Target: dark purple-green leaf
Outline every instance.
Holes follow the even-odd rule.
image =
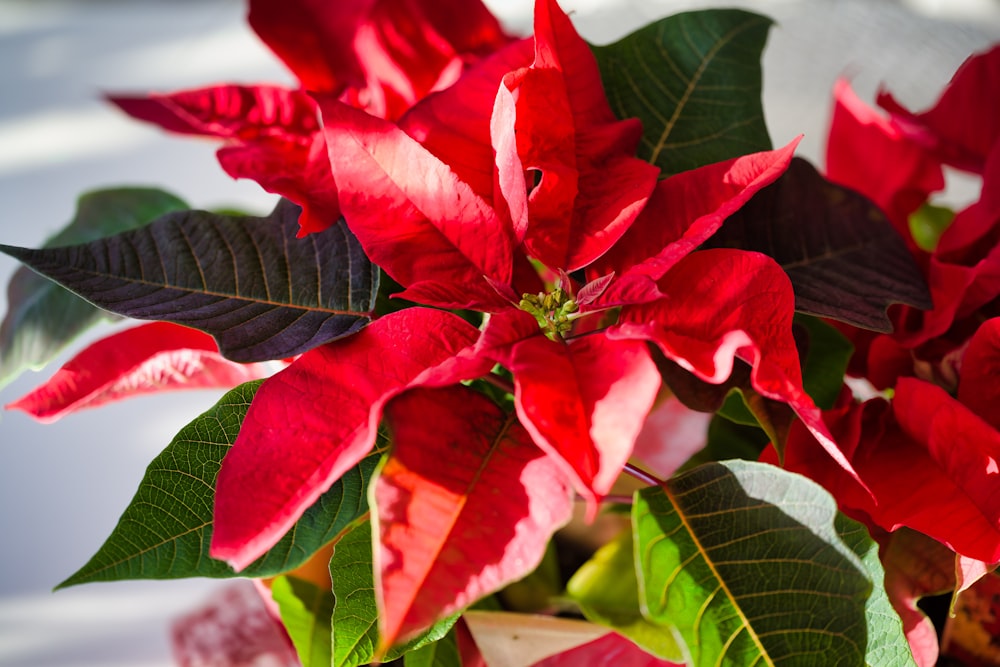
[[[104,309],[138,319],[170,321],[205,331],[215,337],[224,356],[242,363],[289,357],[360,329],[369,320],[378,286],[378,269],[371,264],[357,240],[342,221],[323,232],[297,239],[299,207],[284,200],[265,218],[221,215],[202,211],[186,211],[167,214],[143,228],[80,245],[36,250],[0,245],[3,251]]]
[[[13,275],[8,285],[8,309],[0,326],[0,388],[12,381],[26,369],[39,370],[52,360],[74,339],[95,324],[115,316],[97,308],[55,283],[22,266]],[[89,192],[79,197],[73,221],[44,243],[46,248],[89,242],[99,238],[139,227],[168,212],[188,209],[187,205],[172,194],[157,189],[141,188],[120,188]]]
[[[739,211],[728,219],[720,230],[706,243],[706,247],[730,247],[761,252],[775,258],[792,280],[798,312],[836,319],[863,328],[889,333],[893,327],[885,312],[891,304],[900,303],[926,309],[933,306],[922,274],[899,234],[874,203],[856,192],[830,183],[805,160],[796,157],[787,172],[775,183],[761,191]]]

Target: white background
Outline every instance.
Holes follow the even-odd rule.
[[[71,218],[77,194],[89,189],[119,185],[159,185],[200,208],[231,205],[266,213],[274,200],[251,182],[232,182],[215,163],[213,143],[166,135],[127,118],[99,100],[100,91],[167,91],[225,81],[291,83],[291,77],[243,24],[243,4],[230,0],[178,2],[157,1],[23,2],[0,0],[0,243],[36,247]],[[216,401],[218,392],[150,396],[72,416],[45,427],[14,411],[0,415],[0,667],[154,666],[171,664],[166,632],[170,619],[196,605],[219,583],[202,581],[102,583],[50,594],[50,588],[81,566],[103,542],[131,498],[148,462],[166,445],[178,429]],[[775,146],[805,132],[800,153],[816,161],[821,157],[830,90],[836,75],[849,74],[862,98],[871,101],[877,84],[884,81],[903,103],[916,108],[927,106],[966,55],[1000,38],[1000,7],[994,0],[900,2],[851,0],[770,0],[766,2],[712,3],[747,6],[777,18],[765,57],[765,108]],[[633,0],[564,0],[582,34],[593,42],[613,41],[643,23],[704,3]],[[529,25],[529,2],[488,2],[513,30],[525,32]],[[0,392],[0,403],[7,404],[34,387],[55,369],[28,374]],[[0,281],[7,281],[17,264],[0,256]],[[0,312],[6,308],[6,295],[0,295]],[[81,344],[107,332],[91,334]]]

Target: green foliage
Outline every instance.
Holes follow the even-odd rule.
[[[638,156],[658,166],[668,175],[749,153],[771,149],[771,144],[764,120],[761,98],[762,82],[760,59],[771,23],[767,18],[740,9],[698,11],[678,14],[648,25],[612,45],[593,47],[607,95],[613,109],[620,118],[638,117],[643,122],[643,136],[638,151]]]
[[[632,530],[626,530],[595,553],[593,557],[576,572],[567,585],[567,592],[577,603],[588,620],[610,627],[623,636],[628,638],[647,651],[661,658],[672,661],[682,661],[681,639],[671,626],[655,622],[641,614],[639,599],[639,587],[634,564]]]
[[[38,370],[48,363],[79,335],[98,322],[117,318],[82,299],[59,285],[25,267],[21,267],[13,275],[8,287],[8,310],[0,327],[0,389],[28,369]],[[134,188],[121,188],[89,192],[78,199],[76,212],[72,221],[44,244],[45,248],[68,246],[94,241],[103,237],[138,228],[169,212],[188,209],[187,204],[173,195],[158,189]]]
[[[91,582],[130,579],[165,579],[191,577],[273,576],[298,567],[367,509],[366,486],[382,453],[378,450],[343,476],[313,505],[272,549],[237,575],[228,565],[209,556],[215,491],[214,483],[223,458],[235,439],[260,381],[243,384],[227,393],[216,405],[183,428],[163,452],[152,461],[134,497],[108,539],[86,565],[58,586],[63,587]]]
[[[941,236],[955,218],[955,212],[948,208],[925,203],[910,216],[908,222],[910,231],[917,246],[928,252],[933,252]]]
[[[636,540],[635,551],[642,609],[648,619],[673,627],[683,637],[688,665],[810,664],[839,665],[912,665],[901,624],[879,591],[884,573],[871,555],[876,548],[860,527],[837,514],[835,501],[814,482],[765,464],[735,461],[706,465],[672,479],[665,487],[652,487],[638,492],[633,510]],[[888,650],[894,644],[904,651]]]
[[[272,598],[278,605],[282,622],[292,641],[303,667],[328,667],[331,663],[331,636],[329,620],[332,613],[334,601],[332,592],[321,588],[310,582],[290,576],[280,576],[271,583]]]
[[[367,664],[376,659],[379,648],[378,617],[373,570],[371,522],[366,519],[357,523],[337,541],[330,563],[330,570],[335,601],[332,619],[333,667],[356,667]],[[459,616],[455,615],[438,622],[423,634],[399,646],[390,648],[380,659],[386,662],[400,657],[410,651],[438,641],[451,629]]]
[[[404,667],[462,667],[461,658],[454,629],[452,629],[440,640],[410,651],[404,655]]]

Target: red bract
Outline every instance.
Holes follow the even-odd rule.
[[[240,364],[223,359],[212,336],[195,330],[165,322],[155,322],[130,329],[107,337],[89,346],[64,365],[44,384],[5,408],[22,410],[43,422],[51,422],[81,409],[92,408],[129,397],[171,390],[202,388],[228,388],[269,374],[265,364]]]
[[[892,114],[893,125],[916,144],[922,147],[942,162],[976,173],[983,173],[988,157],[1000,137],[1000,117],[995,113],[998,97],[997,81],[1000,81],[1000,44],[987,51],[970,56],[957,71],[933,107],[920,113],[914,113],[906,109],[884,90],[879,92],[877,103]]]
[[[785,468],[808,476],[829,489],[845,512],[890,531],[906,526],[928,535],[963,556],[988,563],[1000,561],[1000,497],[996,493],[996,479],[1000,471],[1000,433],[937,386],[912,378],[901,378],[891,406],[879,399],[830,411],[825,416],[844,453],[872,493],[871,497],[839,470],[832,469],[812,438],[797,424],[792,427],[784,458]],[[764,459],[774,461],[773,449]]]
[[[383,642],[387,647],[432,624],[439,617],[461,609],[512,582],[538,566],[553,532],[569,520],[572,510],[571,492],[552,460],[536,447],[524,427],[485,396],[465,387],[411,390],[390,402],[386,413],[393,435],[394,453],[382,470],[374,489],[380,549],[376,553]]]
[[[368,0],[364,2],[337,2],[252,0],[249,21],[263,41],[287,64],[302,86],[298,91],[269,85],[240,86],[222,85],[162,95],[109,97],[125,112],[174,132],[219,138],[225,142],[217,157],[230,177],[255,179],[265,190],[287,197],[304,208],[300,222],[302,235],[326,229],[340,217],[336,185],[330,174],[323,134],[319,130],[317,106],[305,91],[333,95],[382,117],[396,118],[431,91],[445,88],[459,78],[465,66],[505,46],[511,40],[479,0],[428,2],[421,0]]]
[[[475,342],[476,329],[451,313],[414,307],[383,318],[353,336],[307,352],[288,368],[262,383],[245,419],[239,436],[225,459],[216,484],[215,520],[211,556],[226,560],[240,570],[273,545],[308,507],[345,472],[367,455],[373,446],[384,404],[393,396],[411,386],[448,384],[481,375],[489,370],[489,363],[446,364]]]

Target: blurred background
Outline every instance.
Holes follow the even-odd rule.
[[[168,189],[198,208],[233,206],[263,214],[275,200],[252,182],[232,182],[217,165],[212,143],[166,135],[123,116],[100,99],[101,92],[162,92],[226,81],[293,83],[289,74],[244,25],[244,5],[236,0],[90,0],[0,0],[0,244],[37,247],[72,218],[77,196],[86,190],[121,185],[153,185]],[[81,567],[102,544],[130,500],[148,464],[182,426],[209,407],[222,392],[197,392],[140,398],[78,414],[44,427],[15,411],[0,414],[0,664],[4,667],[171,666],[167,632],[170,620],[198,605],[221,582],[195,581],[98,584],[52,593],[51,588]],[[765,112],[775,146],[805,133],[799,154],[821,164],[832,83],[838,75],[848,75],[861,98],[871,102],[881,82],[904,104],[917,110],[928,106],[966,56],[1000,39],[999,0],[774,0],[711,2],[668,0],[560,0],[586,39],[605,44],[652,20],[699,6],[744,6],[776,19],[764,58]],[[511,31],[529,33],[531,4],[528,0],[486,0]],[[8,404],[52,375],[58,363],[40,373],[29,373],[0,391],[0,404]],[[0,255],[0,279],[6,284],[17,263]],[[109,332],[103,328],[79,340],[73,351]],[[952,197],[972,196],[974,183]],[[0,311],[6,311],[6,293],[0,294]]]

